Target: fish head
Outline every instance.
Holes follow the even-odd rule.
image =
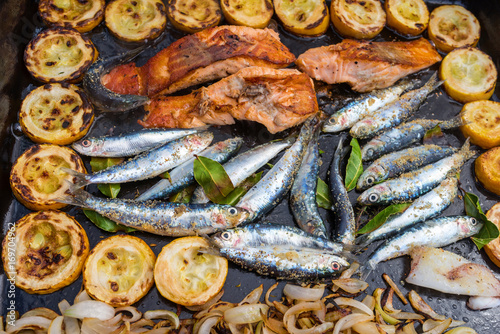
[[[463,217],[458,218],[457,223],[459,228],[460,234],[464,237],[468,237],[474,235],[479,232],[483,225],[483,223],[477,219],[473,217],[467,216]]]
[[[340,256],[332,256],[330,259],[329,264],[330,268],[335,272],[341,273],[342,272],[347,269],[350,265],[350,263],[344,258]]]
[[[357,185],[357,190],[361,190],[366,189],[373,186],[379,181],[384,179],[388,176],[388,172],[383,166],[377,165],[373,165],[368,168],[363,173],[358,180]]]
[[[367,205],[383,204],[387,201],[391,191],[390,187],[383,183],[374,186],[366,190],[359,196],[357,200],[360,204]]]
[[[250,217],[250,212],[247,210],[243,208],[239,207],[228,206],[223,208],[221,213],[223,217],[223,219],[225,223],[224,225],[228,227],[235,227],[244,222]]]
[[[212,241],[220,248],[237,248],[239,243],[242,241],[242,230],[239,228],[235,228],[222,231],[218,232],[212,236]]]
[[[365,119],[361,121],[360,121],[353,126],[350,131],[350,133],[353,137],[357,138],[362,139],[369,137],[375,131],[376,127],[376,125],[373,120],[369,119]]]
[[[85,138],[80,140],[73,143],[72,146],[76,151],[84,155],[92,155],[102,150],[105,141],[104,138]]]

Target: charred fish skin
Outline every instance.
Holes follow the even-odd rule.
[[[406,173],[401,175],[397,178],[385,181],[366,190],[358,197],[358,203],[365,205],[377,205],[409,201],[426,193],[442,182],[448,176],[454,172],[459,172],[464,163],[472,157],[476,153],[470,149],[470,144],[468,139],[460,150],[456,153],[450,156],[411,172]]]
[[[175,168],[169,173],[169,179],[162,179],[145,192],[135,199],[139,201],[158,199],[167,197],[185,188],[194,182],[194,172],[193,168],[195,157],[193,157]],[[243,143],[243,138],[236,137],[214,144],[198,154],[198,156],[202,156],[213,160],[217,162],[222,163],[234,156]]]
[[[356,238],[356,242],[362,249],[374,241],[391,237],[407,227],[424,221],[438,215],[450,205],[456,197],[458,192],[458,179],[455,175],[445,179],[440,185],[421,197],[418,197],[404,212],[389,217],[385,223],[377,229],[369,233]]]
[[[290,208],[297,224],[302,230],[316,236],[327,238],[327,232],[324,224],[319,212],[316,200],[316,194],[317,180],[320,168],[319,157],[319,149],[317,140],[319,136],[319,131],[316,131],[308,145],[300,167],[298,171],[292,186],[290,196]]]
[[[200,204],[194,205],[168,202],[145,201],[141,202],[122,199],[98,198],[77,187],[71,187],[72,194],[59,199],[60,202],[69,204],[93,210],[106,217],[120,224],[154,234],[168,236],[184,236],[201,234],[208,234],[236,226],[244,221],[249,214],[246,210],[226,205],[208,204]]]
[[[399,99],[374,113],[374,114],[365,118],[358,122],[351,128],[350,133],[354,138],[363,139],[372,137],[384,130],[399,124],[416,112],[421,105],[426,99],[428,95],[442,84],[443,82],[438,80],[437,73],[435,73],[424,86],[418,89],[412,90],[402,95]]]
[[[283,140],[275,141],[263,144],[251,149],[232,158],[226,163],[222,165],[235,187],[240,184],[283,150],[291,146],[296,139],[292,137],[289,137]],[[191,201],[193,203],[208,203],[209,201],[201,186],[198,186],[194,192]]]
[[[341,161],[344,156],[344,152],[343,143],[346,137],[341,137],[330,166],[329,185],[333,203],[331,209],[334,218],[333,227],[332,240],[346,244],[354,244],[356,228],[355,218],[353,208],[346,190],[340,169]]]
[[[83,155],[95,157],[130,157],[165,144],[171,141],[206,130],[206,128],[180,129],[145,129],[131,133],[117,136],[109,136],[85,138],[73,143],[72,146],[77,152]]]
[[[248,222],[252,221],[262,216],[276,206],[279,202],[289,191],[293,183],[296,174],[299,168],[308,143],[312,137],[318,123],[317,117],[312,117],[305,122],[295,143],[289,148],[286,151],[277,163],[265,174],[263,178],[246,193],[240,200],[236,206],[246,209],[251,213]]]
[[[298,228],[286,225],[265,223],[254,223],[218,232],[211,237],[213,243],[219,248],[234,248],[257,247],[272,247],[277,246],[287,248],[308,248],[322,250],[337,254],[341,254],[344,249],[344,245],[324,238],[312,235]]]
[[[322,131],[328,133],[336,133],[350,128],[357,122],[381,108],[394,101],[406,90],[413,86],[411,81],[403,79],[401,82],[391,87],[367,93],[351,102],[346,106],[335,112],[324,124]]]
[[[108,168],[92,174],[85,174],[66,169],[67,172],[78,179],[77,185],[82,186],[93,183],[122,183],[142,180],[154,177],[170,169],[179,165],[189,159],[195,154],[199,153],[207,147],[212,142],[214,135],[210,132],[206,131],[201,133],[189,135],[173,141],[152,150],[139,155],[120,164]]]
[[[439,125],[442,130],[456,128],[462,125],[462,120],[460,115],[448,120],[442,120],[420,119],[411,121],[400,125],[392,129],[386,131],[367,142],[362,148],[362,161],[368,161],[373,160],[391,152],[405,148],[421,140],[427,131]]]
[[[373,162],[362,174],[359,178],[357,184],[357,190],[363,190],[383,181],[392,178],[409,171],[414,170],[426,165],[437,161],[458,151],[453,148],[442,147],[435,145],[422,145],[415,147],[402,150],[385,155]]]
[[[376,249],[367,262],[367,268],[374,269],[378,263],[397,257],[408,254],[412,247],[417,246],[443,247],[478,233],[483,224],[475,218],[467,216],[451,216],[437,218],[420,223],[403,230],[400,234],[392,238],[386,240],[381,246]]]
[[[321,279],[338,275],[350,265],[342,256],[315,249],[308,249],[304,248],[291,250],[290,248],[272,247],[248,247],[246,248],[223,248],[219,249],[220,254],[243,268],[247,270],[254,271],[261,275],[270,276],[278,279],[302,281],[316,281]]]

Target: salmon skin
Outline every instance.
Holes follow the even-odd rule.
[[[264,67],[248,67],[207,87],[203,87],[188,95],[180,96],[164,96],[152,99],[144,108],[149,112],[143,120],[138,122],[145,127],[189,128],[203,126],[209,124],[219,125],[234,124],[235,119],[256,121],[266,126],[269,132],[276,133],[302,123],[319,111],[313,81],[307,74],[291,69],[275,69]]]
[[[410,74],[426,68],[440,61],[441,57],[432,45],[424,37],[416,40],[405,42],[374,42],[345,39],[338,44],[310,49],[298,57],[296,63],[299,68],[313,78],[331,84],[347,82],[352,89],[359,92],[367,92],[392,86],[397,80]]]
[[[116,67],[102,77],[102,84],[107,88],[119,94],[127,94],[152,96],[160,93],[169,94],[187,87],[218,79],[234,73],[245,67],[254,66],[264,66],[276,68],[286,67],[295,61],[295,56],[280,42],[279,35],[271,29],[257,29],[239,26],[219,26],[203,30],[194,34],[186,36],[174,42],[151,58],[145,65],[138,67],[133,63],[124,64]]]

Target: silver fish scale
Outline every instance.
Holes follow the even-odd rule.
[[[371,255],[367,263],[367,268],[374,269],[378,263],[400,256],[408,254],[412,247],[417,246],[443,247],[450,244],[478,233],[483,224],[472,217],[464,216],[451,216],[438,218],[417,224],[402,231],[399,235],[387,240]]]

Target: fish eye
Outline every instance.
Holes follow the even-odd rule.
[[[478,222],[476,218],[471,218],[471,225],[473,226],[477,225]]]
[[[228,213],[231,215],[236,215],[238,211],[236,208],[233,207],[228,209]]]
[[[379,197],[377,194],[373,193],[369,195],[368,200],[373,203],[378,201]]]
[[[373,176],[368,176],[366,179],[366,183],[369,185],[373,184],[375,180]]]
[[[334,262],[331,264],[331,268],[334,270],[339,270],[340,268],[340,264],[338,262]]]
[[[86,147],[90,147],[91,145],[91,141],[87,139],[86,139],[82,141],[81,144],[82,146]]]
[[[230,233],[228,232],[222,232],[224,233],[220,233],[222,234],[220,235],[223,240],[229,240],[230,238]]]
[[[369,158],[370,157],[374,154],[374,150],[371,148],[370,148],[366,150],[366,154]]]

